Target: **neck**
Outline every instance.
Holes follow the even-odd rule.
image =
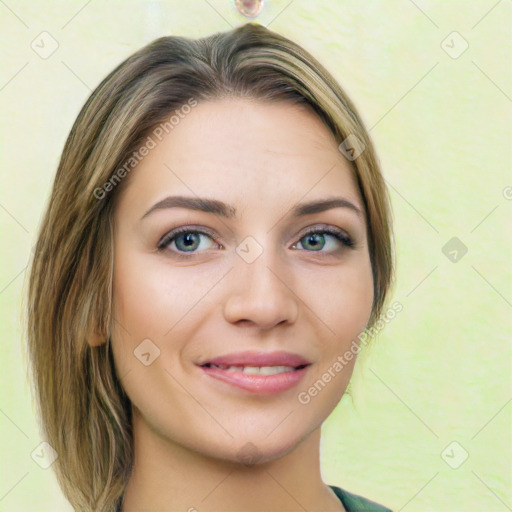
[[[296,511],[310,510],[343,511],[343,506],[328,486],[322,481],[319,462],[320,428],[316,429],[292,451],[279,459],[252,465],[247,465],[208,457],[154,434],[138,414],[133,415],[134,449],[134,463],[123,501],[122,512],[139,512],[143,510],[163,510],[170,511],[207,512],[216,510],[254,512],[263,510]]]

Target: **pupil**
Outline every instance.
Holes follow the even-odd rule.
[[[307,237],[308,243],[308,244],[312,245],[313,248],[315,248],[322,245],[321,243],[321,239],[322,235],[318,234],[312,234]]]
[[[181,244],[184,248],[190,248],[197,244],[197,239],[198,235],[191,233],[187,233],[181,236]],[[177,239],[179,242],[180,238]],[[177,246],[179,245],[177,242]]]

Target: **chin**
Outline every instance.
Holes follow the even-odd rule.
[[[280,435],[256,437],[246,436],[235,437],[228,446],[220,446],[210,455],[215,458],[250,467],[260,466],[279,459],[294,451],[308,436],[306,432],[301,436],[296,430],[292,432],[281,432]]]

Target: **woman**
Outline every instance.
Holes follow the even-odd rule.
[[[252,22],[231,31],[196,40],[174,37],[160,38],[125,60],[97,87],[80,113],[66,142],[35,252],[29,287],[29,346],[41,418],[47,440],[59,455],[54,465],[61,488],[74,508],[81,511],[230,510],[389,510],[321,480],[319,461],[320,427],[347,389],[363,332],[378,321],[393,277],[389,202],[372,144],[353,105],[323,66],[297,44]]]

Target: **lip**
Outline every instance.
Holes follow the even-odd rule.
[[[267,352],[257,351],[246,351],[242,352],[237,352],[205,360],[198,365],[202,366],[208,363],[216,365],[239,366],[288,366],[295,367],[312,364],[311,362],[298,354],[282,351]]]
[[[294,387],[302,380],[311,362],[303,357],[293,353],[279,351],[275,352],[267,352],[250,351],[229,354],[206,360],[198,365],[208,376],[249,392],[257,394],[271,394],[285,391]],[[286,366],[293,367],[296,369],[273,375],[252,375],[237,371],[205,366],[210,364],[221,366]]]

